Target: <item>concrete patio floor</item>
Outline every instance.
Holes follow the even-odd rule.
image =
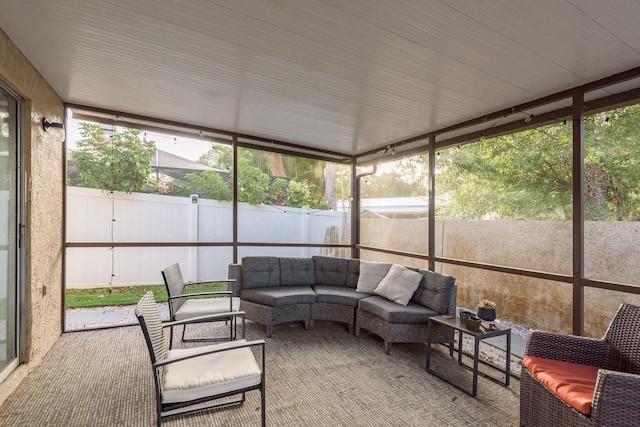
[[[514,427],[518,425],[520,382],[515,379],[506,387],[480,377],[477,397],[472,397],[425,370],[425,346],[420,344],[396,345],[390,355],[385,355],[381,340],[373,334],[363,333],[358,337],[351,336],[343,324],[332,322],[317,322],[312,330],[305,330],[300,322],[276,326],[273,338],[264,338],[264,326],[251,322],[246,322],[246,339],[265,339],[266,345],[267,425],[286,427],[315,426],[416,426],[453,427],[471,425],[482,427]],[[155,400],[152,370],[143,335],[138,325],[65,333],[38,366],[0,408],[0,425],[23,427],[41,426],[98,427],[155,425]],[[244,405],[172,417],[162,421],[165,427],[193,426],[222,427],[259,425],[261,403],[259,392],[248,392]],[[433,346],[433,365],[454,383],[468,389],[471,382],[470,371],[459,367],[444,346]],[[213,328],[224,328],[223,323],[195,325],[189,332],[195,336],[210,336]],[[202,343],[178,343],[180,348],[192,348]],[[486,373],[501,376],[482,365]]]
[[[134,305],[126,306],[113,306],[94,308],[68,309],[66,313],[65,331],[74,331],[94,329],[117,326],[137,325]],[[506,321],[501,321],[504,325],[512,328],[511,341],[512,365],[511,373],[519,377],[520,368],[529,329]],[[486,340],[482,340],[480,348],[481,359],[502,365],[504,361],[506,342],[505,337],[498,337]],[[169,320],[168,303],[158,303],[162,320]],[[465,334],[463,345],[464,351],[468,353],[473,350],[473,341]]]

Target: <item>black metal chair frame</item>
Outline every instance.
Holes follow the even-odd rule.
[[[174,264],[161,271],[166,290],[167,290],[170,316],[172,322],[176,322],[175,314],[179,308],[178,301],[189,298],[205,296],[211,296],[215,298],[224,297],[229,297],[229,313],[233,313],[233,296],[231,291],[216,291],[192,293],[183,293],[176,295],[172,295],[171,286],[166,271],[176,266],[181,280],[182,280],[182,275],[178,264]],[[219,337],[185,338],[186,330],[186,324],[191,323],[204,323],[212,321],[206,320],[207,316],[202,316],[199,321],[195,318],[183,325],[181,340],[184,342],[212,342],[226,340],[235,340],[237,335],[237,327],[236,316],[228,316],[217,321],[224,321],[229,323],[229,337]],[[218,279],[214,280],[195,282],[186,282],[182,281],[183,289],[185,289],[190,286],[216,282],[233,283],[236,279]],[[170,344],[169,348],[173,348],[173,326],[170,332]]]
[[[160,427],[162,419],[171,416],[238,404],[242,405],[246,399],[245,393],[252,390],[260,390],[261,396],[261,425],[265,427],[266,423],[265,366],[265,340],[239,341],[233,345],[222,348],[218,348],[214,345],[202,347],[205,351],[201,353],[161,360],[156,360],[152,339],[149,333],[149,329],[143,316],[136,316],[142,328],[146,343],[151,357],[156,395],[157,426]],[[261,351],[261,379],[260,384],[254,386],[214,395],[204,398],[176,403],[162,404],[162,390],[161,383],[163,367],[183,360],[196,359],[201,356],[248,347],[259,347]],[[162,323],[162,329],[180,325],[224,320],[233,317],[242,319],[242,338],[245,338],[245,312],[240,311],[231,313],[222,313],[214,315]],[[218,401],[220,399],[236,395],[240,395],[237,399]]]

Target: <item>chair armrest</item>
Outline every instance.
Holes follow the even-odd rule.
[[[202,281],[194,282],[190,282],[184,283],[185,286],[198,285],[202,284],[215,283],[219,283],[217,282],[224,283],[235,282],[235,279],[215,279],[211,280]]]
[[[637,421],[640,417],[640,375],[626,373],[602,369],[598,373],[595,390],[591,416],[595,423],[594,425],[604,425],[619,426],[626,425],[633,420]]]
[[[609,344],[602,340],[570,335],[566,335],[539,331],[533,331],[530,336],[525,347],[524,356],[532,356],[568,362],[601,367],[605,368],[608,367],[610,350]]]
[[[189,293],[172,296],[168,297],[169,300],[180,298],[187,298],[195,296],[216,295],[227,297],[231,297],[233,292],[229,291],[206,291],[208,292]]]
[[[238,349],[250,347],[256,347],[261,346],[264,361],[265,341],[262,339],[258,340],[248,341],[231,341],[220,344],[207,346],[198,348],[201,350],[187,355],[167,358],[157,362],[152,367],[157,368],[170,364],[211,354]]]
[[[236,326],[237,324],[237,318],[240,317],[242,324],[242,331],[241,338],[244,339],[246,334],[246,326],[245,311],[231,311],[229,312],[225,312],[208,315],[199,316],[175,321],[163,322],[161,327],[166,328],[171,327],[179,325],[184,325],[192,323],[206,323],[218,320],[228,320],[232,318],[236,319]]]
[[[162,325],[163,328],[175,326],[192,323],[205,323],[217,320],[227,320],[233,317],[241,317],[244,324],[245,315],[245,311],[234,311],[232,312],[223,312],[209,315],[205,315],[191,318],[173,321],[163,322]]]

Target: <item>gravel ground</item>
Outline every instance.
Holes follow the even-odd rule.
[[[66,315],[65,330],[68,331],[97,328],[121,325],[138,324],[137,319],[135,316],[135,305],[128,305],[126,306],[112,306],[92,308],[66,309]],[[160,314],[162,319],[169,319],[168,303],[159,303]]]
[[[530,329],[521,325],[510,322],[504,320],[500,320],[500,324],[511,328],[511,351],[510,370],[512,374],[519,377],[521,369],[522,359],[526,342],[531,331]],[[499,366],[505,367],[505,356],[506,338],[502,337],[495,338],[481,341],[480,346],[480,359]],[[472,353],[474,346],[474,342],[471,336],[463,335],[463,351],[468,354]]]

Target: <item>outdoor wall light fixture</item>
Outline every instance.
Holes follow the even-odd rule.
[[[42,123],[43,129],[51,134],[51,136],[57,140],[63,141],[65,139],[64,124],[55,122],[49,122],[46,118],[42,118]]]

